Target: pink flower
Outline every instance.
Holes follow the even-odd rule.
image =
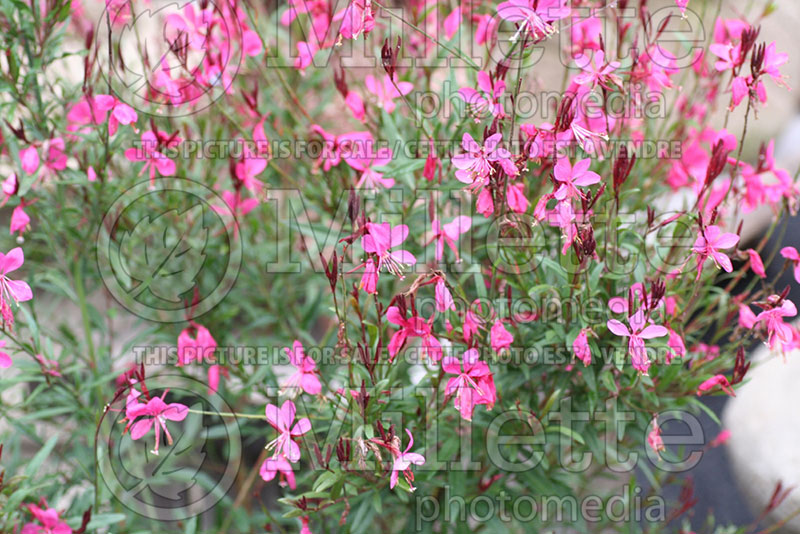
[[[739,325],[747,329],[752,329],[757,321],[756,316],[748,305],[743,304],[739,306]]]
[[[478,71],[477,78],[478,91],[470,87],[460,88],[457,93],[466,103],[469,113],[475,117],[476,121],[485,115],[487,111],[494,116],[503,117],[504,113],[502,105],[499,103],[499,99],[505,90],[506,85],[503,80],[493,80],[490,75],[483,71]]]
[[[294,472],[290,463],[284,457],[279,455],[273,458],[267,458],[262,464],[259,471],[261,478],[265,481],[272,481],[279,472],[282,486],[287,482],[291,489],[296,489],[296,484]]]
[[[18,206],[15,207],[12,213],[10,224],[10,233],[13,235],[16,231],[21,235],[29,225],[30,221],[30,217],[24,210],[24,208],[33,202],[26,203],[23,198]]]
[[[182,331],[179,335],[177,345],[178,366],[188,365],[195,361],[201,363],[210,363],[215,361],[214,353],[217,347],[217,343],[206,327],[193,322],[190,326]],[[208,371],[208,383],[210,392],[214,392],[218,390],[220,365],[212,365]],[[191,335],[194,331],[194,337]]]
[[[460,6],[454,9],[445,19],[443,25],[445,32],[445,36],[448,41],[453,38],[461,24],[462,19],[461,8]]]
[[[584,187],[598,183],[601,179],[599,174],[588,170],[591,163],[591,158],[586,158],[576,163],[573,168],[569,160],[567,157],[559,159],[554,168],[554,175],[556,179],[561,184],[553,196],[558,200],[563,200],[566,198],[584,197],[583,193],[578,190],[576,186]]]
[[[731,436],[731,431],[726,429],[720,432],[709,444],[709,448],[713,448],[718,447],[724,444],[728,441]]]
[[[362,239],[362,247],[366,253],[374,254],[378,256],[377,270],[380,271],[384,266],[391,273],[402,278],[403,265],[412,265],[416,264],[416,258],[409,252],[405,250],[389,250],[398,246],[407,239],[409,231],[407,225],[399,225],[392,228],[389,223],[367,223],[367,233]]]
[[[313,63],[313,58],[318,49],[313,43],[310,43],[303,41],[297,43],[298,56],[295,60],[294,67],[299,70],[300,70],[302,75],[305,69]]]
[[[435,257],[438,262],[442,260],[445,242],[454,253],[458,262],[460,262],[460,260],[456,243],[459,239],[461,234],[467,233],[471,227],[471,218],[467,216],[457,216],[449,223],[442,225],[438,219],[434,219],[432,223],[432,230],[433,236],[429,242],[435,242]]]
[[[45,151],[46,155],[44,163],[47,169],[51,174],[55,174],[51,171],[60,171],[66,169],[67,163],[67,156],[65,153],[65,143],[62,137],[54,137],[45,143]]]
[[[432,147],[427,156],[423,170],[423,177],[430,181],[434,181],[437,169],[439,172],[439,178],[441,181],[442,163],[440,159],[436,154],[435,151]]]
[[[518,172],[509,152],[501,146],[502,134],[498,133],[491,136],[486,139],[483,146],[479,145],[469,134],[465,132],[462,139],[462,147],[465,152],[452,158],[452,164],[458,169],[455,174],[457,179],[463,183],[468,184],[470,189],[474,191],[481,187],[486,179],[495,172],[492,163],[498,163],[509,176],[516,176]]]
[[[266,448],[269,449],[275,448],[273,459],[281,455],[293,463],[299,461],[301,455],[299,445],[292,440],[301,436],[311,430],[311,425],[308,418],[302,418],[292,427],[296,413],[296,409],[295,404],[290,400],[286,400],[279,410],[274,404],[268,404],[265,411],[267,422],[277,430],[279,435],[276,439],[268,443]]]
[[[378,271],[372,258],[370,256],[364,264],[364,272],[360,284],[360,288],[364,289],[365,292],[369,294],[374,294],[377,290],[377,285],[379,277]]]
[[[521,32],[525,30],[530,32],[534,41],[554,34],[557,30],[551,23],[570,16],[570,8],[566,5],[566,0],[509,0],[498,4],[497,9],[498,15],[503,19],[519,25],[519,30],[511,39],[512,41],[518,39]]]
[[[647,374],[649,367],[651,363],[646,352],[646,348],[644,340],[668,335],[668,331],[665,327],[658,325],[647,325],[644,311],[641,309],[628,318],[629,328],[619,321],[614,319],[608,320],[607,325],[608,329],[617,336],[625,337],[629,337],[628,350],[631,357],[634,368],[644,374]]]
[[[313,534],[311,530],[309,524],[311,519],[307,516],[303,516],[302,518],[301,516],[301,527],[300,534]]]
[[[363,100],[357,92],[350,90],[345,97],[345,103],[357,120],[364,122],[366,114],[366,111]]]
[[[514,339],[513,335],[505,328],[501,320],[496,320],[490,331],[491,344],[492,348],[495,352],[499,352],[503,349],[509,349]]]
[[[73,531],[66,523],[61,520],[57,511],[53,508],[47,508],[43,509],[33,504],[28,504],[27,507],[35,519],[39,524],[32,522],[27,523],[22,527],[21,534],[71,534]],[[45,502],[43,506],[47,506]]]
[[[493,214],[494,210],[494,204],[491,192],[488,188],[484,188],[480,192],[476,201],[476,210],[487,218]]]
[[[587,366],[591,363],[591,350],[588,341],[587,333],[590,329],[581,329],[578,335],[573,342],[573,350],[575,357],[579,359]]]
[[[259,202],[259,198],[242,198],[241,189],[234,192],[225,190],[221,192],[221,197],[230,209],[234,216],[243,216],[247,214],[258,206]],[[217,213],[223,215],[229,213],[224,207],[212,205],[211,209]],[[233,224],[234,230],[238,232],[238,225]]]
[[[57,361],[48,359],[41,354],[37,354],[35,357],[37,361],[40,365],[43,373],[56,377],[62,376],[59,369],[59,365]]]
[[[747,252],[750,262],[750,266],[754,273],[758,276],[762,278],[766,278],[766,274],[764,265],[762,260],[758,252],[753,249],[749,249],[745,252]]]
[[[438,276],[435,286],[435,302],[437,311],[442,312],[455,308],[454,302],[451,294],[447,287],[444,279]]]
[[[693,250],[698,256],[698,278],[703,264],[708,257],[711,257],[717,267],[721,268],[727,272],[732,272],[732,266],[730,258],[719,250],[734,247],[739,241],[739,236],[732,233],[723,233],[718,226],[708,226],[700,232],[693,246]]]
[[[135,110],[128,105],[121,102],[111,95],[102,94],[94,96],[94,101],[95,109],[101,112],[105,112],[110,111],[110,116],[108,122],[108,127],[109,135],[112,136],[116,133],[119,124],[127,125],[134,124],[138,120],[138,116]]]
[[[667,358],[666,363],[670,364],[673,358],[683,358],[686,356],[687,352],[683,338],[675,331],[670,328],[668,331],[669,333]]]
[[[769,75],[778,85],[786,85],[784,79],[779,70],[780,67],[788,61],[788,53],[778,53],[776,49],[776,43],[772,42],[767,46],[765,50],[761,73]]]
[[[5,196],[1,203],[0,201],[0,206],[5,205],[8,200],[15,195],[16,195],[19,189],[19,181],[15,173],[11,173],[2,183],[2,191]]]
[[[17,281],[9,279],[7,275],[22,266],[24,262],[24,256],[21,247],[17,247],[5,254],[0,253],[0,311],[5,322],[13,324],[13,316],[10,309],[9,302],[12,301],[16,304],[32,299],[32,292],[30,287],[25,281]]]
[[[365,85],[368,90],[377,97],[378,107],[382,107],[387,113],[392,113],[396,107],[394,99],[410,93],[413,88],[413,84],[409,82],[397,82],[396,87],[389,75],[385,74],[383,80],[379,81],[372,75],[365,76]]]
[[[345,39],[356,39],[363,33],[365,38],[373,28],[375,23],[372,8],[371,0],[351,0],[349,4],[344,11],[337,14],[333,17],[333,21],[342,20],[338,35]]]
[[[40,159],[36,148],[32,145],[19,151],[19,157],[23,171],[29,174],[34,174],[38,169],[40,163]]]
[[[245,55],[252,57],[258,56],[261,53],[263,46],[260,38],[256,32],[252,30],[245,30],[242,35],[242,48]]]
[[[709,51],[719,58],[720,58],[714,65],[716,70],[722,72],[731,69],[735,69],[737,65],[739,65],[743,59],[741,56],[741,46],[728,43],[724,44],[717,43],[709,45]]]
[[[794,266],[793,270],[795,279],[800,284],[800,255],[797,250],[793,247],[783,247],[780,252],[781,256],[793,262]]]
[[[316,364],[313,359],[305,355],[303,346],[299,340],[295,340],[291,349],[287,348],[284,349],[292,365],[298,369],[288,380],[283,387],[293,389],[299,386],[302,390],[311,395],[316,395],[320,393],[321,389],[321,384],[316,374]]]
[[[665,450],[665,446],[661,437],[660,430],[657,420],[657,416],[654,416],[652,422],[652,429],[647,436],[647,440],[648,444],[656,453],[658,455]]]
[[[379,186],[389,188],[394,186],[394,178],[384,178],[382,173],[373,168],[385,166],[392,161],[392,151],[387,147],[377,147],[371,134],[367,132],[355,132],[350,134],[345,134],[337,138],[341,158],[354,169],[362,173],[355,187],[375,188]]]
[[[579,85],[583,85],[590,84],[592,88],[599,84],[603,87],[607,88],[611,85],[621,85],[620,79],[611,73],[620,67],[620,62],[613,61],[605,64],[605,53],[601,50],[597,50],[594,54],[593,58],[587,64],[582,67],[585,72],[575,77],[574,82]]]
[[[247,189],[251,191],[259,191],[264,184],[256,177],[265,170],[268,164],[268,158],[256,154],[246,149],[241,161],[235,164],[235,172],[236,178],[240,180]]]
[[[403,472],[405,478],[411,487],[412,492],[415,488],[412,484],[414,479],[413,474],[410,469],[410,465],[424,465],[425,459],[421,454],[409,452],[413,445],[413,437],[410,431],[406,429],[409,439],[408,445],[402,453],[398,451],[392,451],[395,456],[392,468],[392,473],[390,479],[390,488],[393,489],[397,483],[399,474]]]
[[[127,149],[124,154],[129,161],[136,162],[146,162],[139,174],[143,173],[149,169],[149,176],[152,184],[155,181],[156,169],[161,176],[170,176],[174,174],[176,170],[176,164],[160,151],[162,144],[162,138],[168,139],[168,136],[163,132],[156,133],[152,131],[148,131],[141,134],[141,147],[131,148]],[[166,144],[167,149],[178,144],[179,139],[173,139]]]
[[[462,361],[452,356],[445,357],[442,361],[442,369],[447,373],[458,375],[449,379],[445,389],[445,394],[447,398],[455,394],[454,405],[464,419],[471,422],[475,404],[488,404],[490,410],[496,400],[496,392],[492,374],[487,363],[479,360],[479,353],[475,348],[467,350],[463,355]]]
[[[483,45],[487,43],[491,43],[492,39],[496,36],[496,32],[498,20],[490,14],[485,14],[479,17],[475,32],[475,41],[477,45]]]
[[[676,0],[676,3],[681,12],[681,15],[685,17],[685,13],[689,2],[689,0]]]
[[[430,357],[435,362],[442,360],[442,352],[441,345],[432,332],[432,323],[433,317],[427,322],[421,317],[415,315],[407,319],[405,317],[397,306],[392,306],[387,309],[386,316],[389,322],[400,327],[398,331],[394,333],[389,342],[388,349],[390,357],[390,361],[395,357],[408,338],[413,337],[421,338],[422,351],[422,355]]]
[[[508,185],[506,198],[508,205],[514,213],[525,213],[529,206],[529,202],[524,193],[524,184],[522,183]]]
[[[0,351],[0,368],[6,368],[10,367],[13,363],[9,355],[5,352]],[[4,348],[6,344],[6,340],[0,340],[0,348]]]
[[[155,397],[144,403],[139,402],[134,396],[135,401],[127,403],[126,410],[126,417],[129,421],[128,425],[130,429],[132,439],[137,440],[145,436],[155,425],[155,448],[150,452],[158,456],[160,438],[160,430],[163,430],[169,445],[173,445],[173,439],[166,425],[166,421],[183,421],[188,414],[188,407],[179,403],[166,404],[164,400],[167,390],[160,397]]]
[[[462,331],[464,340],[469,343],[473,335],[477,333],[479,328],[482,326],[483,322],[482,318],[478,314],[473,312],[473,308],[477,307],[478,312],[480,312],[481,308],[480,300],[476,299],[469,308],[465,312],[462,327]]]
[[[728,380],[724,375],[718,374],[700,384],[698,388],[697,395],[699,396],[703,393],[707,392],[718,386],[727,394],[730,396],[736,396]]]
[[[783,317],[793,317],[797,315],[797,310],[794,304],[790,301],[784,300],[780,306],[767,310],[763,311],[756,316],[756,323],[761,322],[765,324],[768,332],[768,344],[773,350],[776,345],[776,341],[783,343],[788,343],[792,341],[793,335],[790,325],[783,322]],[[772,299],[777,298],[773,295]]]

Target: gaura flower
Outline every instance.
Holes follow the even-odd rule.
[[[133,440],[138,440],[147,434],[151,428],[155,426],[155,448],[149,452],[159,455],[160,431],[163,430],[169,445],[173,445],[173,439],[166,425],[166,421],[183,421],[188,414],[188,407],[179,403],[172,403],[168,404],[163,401],[168,391],[164,391],[161,397],[154,397],[145,403],[138,402],[138,392],[134,397],[129,396],[129,401],[126,407],[126,416]]]
[[[413,437],[410,431],[406,429],[409,439],[408,447],[402,452],[392,450],[395,457],[392,468],[392,472],[390,480],[390,488],[393,489],[397,482],[399,474],[402,472],[412,491],[416,490],[412,483],[414,479],[413,473],[410,468],[411,465],[423,465],[426,459],[421,454],[409,452],[413,445]]]
[[[601,178],[597,173],[588,170],[591,163],[591,158],[586,158],[576,163],[573,168],[568,158],[565,157],[558,160],[554,168],[554,174],[555,178],[560,184],[553,196],[559,201],[569,198],[583,198],[584,194],[575,186],[585,187],[600,182]]]
[[[748,255],[750,262],[750,267],[756,275],[764,279],[766,276],[765,268],[762,260],[758,252],[751,248],[746,251]]]
[[[475,405],[482,404],[488,405],[490,410],[496,401],[496,393],[493,376],[487,363],[479,360],[478,350],[473,348],[465,351],[460,362],[458,358],[451,356],[445,357],[442,361],[442,369],[447,373],[457,375],[448,381],[445,390],[445,394],[447,398],[455,394],[454,405],[464,419],[471,421]]]
[[[519,25],[519,31],[510,39],[513,41],[517,40],[523,31],[529,31],[534,41],[554,34],[557,30],[552,23],[570,16],[571,10],[566,4],[566,0],[509,0],[498,4],[497,9],[498,15],[503,19]]]
[[[227,370],[215,363],[215,354],[217,343],[210,333],[207,328],[192,321],[189,327],[185,329],[179,334],[177,344],[178,366],[188,365],[194,362],[212,364],[208,369],[208,382],[209,392],[217,392],[219,384],[220,372],[222,371],[227,375]]]
[[[442,312],[455,308],[454,302],[451,294],[447,287],[445,280],[438,276],[435,285],[435,302],[437,311]]]
[[[757,318],[749,306],[745,304],[741,304],[739,307],[739,319],[738,321],[740,326],[747,329],[752,329],[757,322]]]
[[[419,316],[413,316],[407,319],[401,314],[398,306],[392,306],[387,309],[386,316],[389,322],[400,327],[398,331],[394,333],[389,342],[388,349],[390,357],[390,361],[395,357],[409,337],[421,337],[422,351],[423,356],[427,355],[435,362],[441,360],[442,356],[442,352],[441,345],[432,332],[432,324],[433,316],[428,322]]]
[[[0,351],[0,368],[6,368],[10,367],[13,363],[9,355],[5,352]],[[0,348],[4,348],[6,344],[6,340],[0,340]]]
[[[32,299],[32,292],[30,287],[25,281],[17,281],[9,279],[7,275],[22,266],[24,262],[24,255],[21,247],[17,247],[5,254],[0,253],[0,310],[3,319],[6,323],[13,324],[13,316],[9,304],[12,300],[17,305],[21,302],[27,301]]]
[[[643,309],[642,308],[628,318],[629,328],[618,320],[612,319],[607,322],[607,326],[610,331],[618,336],[629,338],[628,349],[631,356],[634,368],[644,374],[647,374],[651,362],[650,362],[646,352],[646,348],[644,340],[668,335],[668,331],[665,327],[658,325],[646,325],[647,323]]]
[[[797,315],[797,310],[795,305],[789,300],[784,300],[780,306],[760,312],[756,317],[756,323],[762,323],[766,325],[768,336],[767,342],[770,348],[774,349],[778,340],[782,343],[788,343],[793,339],[793,334],[791,326],[783,322],[783,317],[793,317]]]
[[[297,371],[292,375],[284,385],[285,389],[293,389],[299,387],[308,394],[313,395],[318,395],[321,391],[321,384],[317,375],[316,364],[313,358],[306,356],[302,344],[299,340],[295,340],[291,349],[287,347],[284,349],[292,365],[296,367]]]
[[[462,139],[463,153],[455,156],[451,159],[452,164],[458,169],[455,174],[456,178],[461,182],[469,185],[468,189],[475,193],[494,172],[493,163],[498,163],[509,176],[515,176],[519,173],[512,159],[510,152],[501,146],[502,134],[498,133],[488,137],[482,146],[475,141],[469,134],[465,132]]]
[[[403,265],[412,265],[416,264],[416,258],[409,252],[405,250],[389,250],[398,246],[407,239],[409,232],[407,225],[400,225],[393,227],[388,223],[367,223],[367,233],[362,239],[362,247],[366,253],[376,254],[378,257],[377,272],[384,267],[391,273],[402,278]]]
[[[699,385],[697,393],[698,396],[711,390],[718,386],[727,394],[730,396],[736,396],[728,380],[724,375],[718,374],[705,381]]]
[[[711,257],[717,267],[729,272],[733,270],[731,262],[727,255],[719,250],[735,247],[739,240],[739,235],[731,233],[723,233],[721,229],[717,226],[708,226],[702,229],[695,242],[692,250],[697,254],[698,268],[698,278],[702,270],[702,266],[706,259]]]
[[[39,169],[40,160],[38,152],[35,146],[32,145],[21,150],[18,155],[20,160],[23,171],[29,174],[33,174]]]
[[[275,405],[268,404],[265,410],[267,422],[278,431],[279,436],[267,444],[266,449],[276,449],[273,458],[277,458],[280,454],[293,463],[299,461],[301,455],[299,445],[292,440],[301,436],[311,430],[311,424],[308,418],[303,418],[299,420],[292,426],[296,413],[296,409],[295,404],[290,400],[286,400],[280,409]]]
[[[591,350],[588,341],[587,333],[591,330],[586,328],[580,330],[578,335],[573,342],[573,350],[575,357],[579,359],[587,366],[591,363]]]
[[[393,82],[389,75],[385,74],[383,79],[379,81],[372,75],[365,76],[365,85],[368,91],[376,96],[378,107],[382,108],[388,113],[392,113],[396,107],[394,100],[410,93],[413,88],[413,84],[409,82]]]
[[[19,204],[13,210],[10,222],[10,235],[18,232],[20,236],[28,227],[30,222],[30,217],[24,210],[25,207],[33,203],[34,202],[27,202],[23,199],[21,199]]]
[[[479,71],[477,75],[477,80],[478,90],[468,87],[463,87],[458,90],[458,95],[465,101],[468,111],[475,117],[476,122],[488,112],[495,116],[504,117],[503,106],[499,103],[499,99],[505,90],[507,84],[502,80],[493,80],[487,72]]]
[[[652,430],[648,433],[647,440],[649,446],[660,456],[660,453],[665,450],[665,446],[661,437],[660,430],[657,419],[657,415],[654,415],[652,422]]]
[[[152,184],[155,179],[156,169],[161,176],[170,176],[174,174],[176,170],[176,164],[160,151],[163,144],[165,148],[171,148],[177,145],[181,140],[177,138],[169,138],[165,132],[160,132],[147,131],[142,134],[140,146],[127,149],[124,154],[129,161],[136,162],[146,162],[139,173],[140,174],[144,173],[147,169]],[[168,139],[163,143],[162,139]]]
[[[614,70],[620,67],[620,62],[614,61],[606,63],[603,50],[596,50],[591,60],[582,66],[584,72],[574,78],[574,82],[580,85],[584,85],[588,84],[593,88],[599,84],[605,88],[610,88],[611,85],[621,86],[621,80],[616,76],[612,74]]]
[[[336,14],[333,18],[333,21],[342,20],[339,31],[340,37],[346,39],[356,39],[363,33],[365,38],[373,28],[375,24],[371,0],[351,0],[348,6],[341,12]]]
[[[783,247],[780,252],[781,256],[793,262],[793,271],[795,279],[800,284],[800,253],[793,247]]]
[[[71,534],[73,531],[66,523],[62,521],[57,510],[47,507],[46,503],[43,503],[44,508],[28,503],[27,507],[38,524],[34,522],[29,522],[22,527],[21,534]]]
[[[461,234],[467,233],[471,227],[471,218],[467,216],[457,216],[449,223],[442,225],[438,219],[434,219],[432,223],[432,236],[428,243],[435,242],[435,257],[437,261],[441,261],[443,255],[445,243],[453,251],[458,262],[460,262],[458,250],[456,243],[459,239]]]
[[[296,484],[294,472],[290,463],[281,455],[271,458],[267,458],[262,464],[259,471],[261,478],[265,481],[272,481],[280,472],[280,485],[282,486],[287,483],[291,489],[296,489]]]
[[[509,349],[514,339],[513,335],[505,328],[501,320],[497,319],[494,323],[490,331],[491,344],[492,348],[495,352],[499,352],[504,349]]]

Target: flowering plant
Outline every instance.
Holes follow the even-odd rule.
[[[731,435],[685,442],[668,430],[707,410],[704,395],[733,395],[750,367],[745,348],[757,340],[784,354],[800,346],[790,288],[776,287],[778,271],[791,269],[800,284],[800,253],[768,244],[784,214],[798,211],[797,178],[776,164],[773,141],[758,144],[749,128],[773,92],[785,90],[786,53],[759,31],[774,3],[724,18],[713,2],[678,0],[658,10],[646,0],[517,0],[467,3],[292,0],[275,8],[232,0],[167,7],[117,0],[0,0],[3,37],[0,161],[9,232],[0,253],[0,390],[2,394],[0,521],[2,531],[59,533],[160,531],[285,532],[448,531],[527,532],[561,525],[582,530],[748,532],[748,526],[717,526],[689,514],[696,501],[688,475],[701,456]],[[760,239],[744,237],[760,230],[748,215],[765,206],[775,218]],[[714,28],[675,44],[664,37],[687,23],[697,31],[710,21]],[[769,512],[787,498],[778,487]],[[670,485],[682,487],[679,498],[668,499]]]

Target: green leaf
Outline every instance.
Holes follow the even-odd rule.
[[[57,442],[59,436],[55,435],[50,438],[31,460],[26,467],[25,474],[30,477],[34,476],[44,462],[50,454]]]

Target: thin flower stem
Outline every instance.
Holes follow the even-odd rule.
[[[223,417],[232,417],[250,419],[254,419],[265,420],[265,416],[261,414],[247,414],[231,412],[220,412],[200,410],[191,409],[187,409],[187,413],[192,413],[204,415],[213,415]]]
[[[423,30],[415,25],[407,21],[402,17],[396,14],[385,6],[374,0],[371,2],[385,11],[391,16],[399,20],[428,39],[432,41],[442,48],[460,59],[464,60],[473,70],[479,71],[482,69],[473,60],[462,53],[446,45]]]

